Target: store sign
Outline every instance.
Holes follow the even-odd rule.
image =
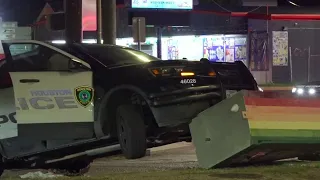
[[[151,9],[180,9],[189,10],[193,9],[193,0],[132,0],[131,5],[132,8],[136,8]]]
[[[133,20],[133,36],[134,42],[145,42],[146,40],[146,25],[145,18],[143,17],[134,17]]]

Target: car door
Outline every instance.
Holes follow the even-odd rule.
[[[0,140],[15,137],[19,136],[18,135],[17,125],[15,117],[16,113],[16,110],[14,96],[14,92],[7,67],[7,61],[5,58],[1,58],[0,61]]]
[[[22,42],[4,42],[3,45],[6,56],[11,65],[10,75],[13,86],[16,111],[16,119],[18,126],[18,136],[29,137],[44,139],[77,139],[92,138],[94,135],[93,125],[94,121],[93,112],[93,106],[94,92],[92,82],[92,73],[88,64],[81,60],[67,53],[48,44],[36,41],[26,41]]]

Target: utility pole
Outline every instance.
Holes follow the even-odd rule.
[[[82,41],[82,0],[64,0],[65,20],[65,32],[66,42],[69,43],[74,43],[72,42],[81,43]]]
[[[96,15],[97,19],[96,17],[97,21],[97,42],[98,44],[102,44],[102,31],[103,33],[102,28],[102,3],[101,1],[103,0],[96,0],[96,10],[97,14]]]
[[[161,27],[156,27],[157,33],[157,57],[160,59],[162,59],[162,34],[163,28]]]
[[[97,15],[97,19],[101,19],[100,22],[101,23],[102,21],[102,35],[103,43],[106,44],[116,44],[116,0],[101,0],[101,15],[99,18]],[[99,20],[96,21],[99,22]],[[98,1],[100,0],[96,0]]]

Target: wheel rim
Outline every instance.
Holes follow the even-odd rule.
[[[118,116],[119,120],[118,118],[119,122],[119,129],[118,127],[119,139],[120,143],[122,146],[123,150],[126,150],[127,148],[126,149],[127,145],[127,134],[125,130],[124,120],[122,116],[120,115]]]

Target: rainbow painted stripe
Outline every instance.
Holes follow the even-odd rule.
[[[320,99],[307,99],[290,97],[288,96],[284,98],[272,98],[264,97],[263,93],[259,95],[258,93],[252,94],[251,92],[245,95],[244,97],[246,112],[243,112],[243,117],[247,119],[249,124],[251,136],[254,136],[266,138],[270,137],[287,138],[315,138],[320,141]]]

